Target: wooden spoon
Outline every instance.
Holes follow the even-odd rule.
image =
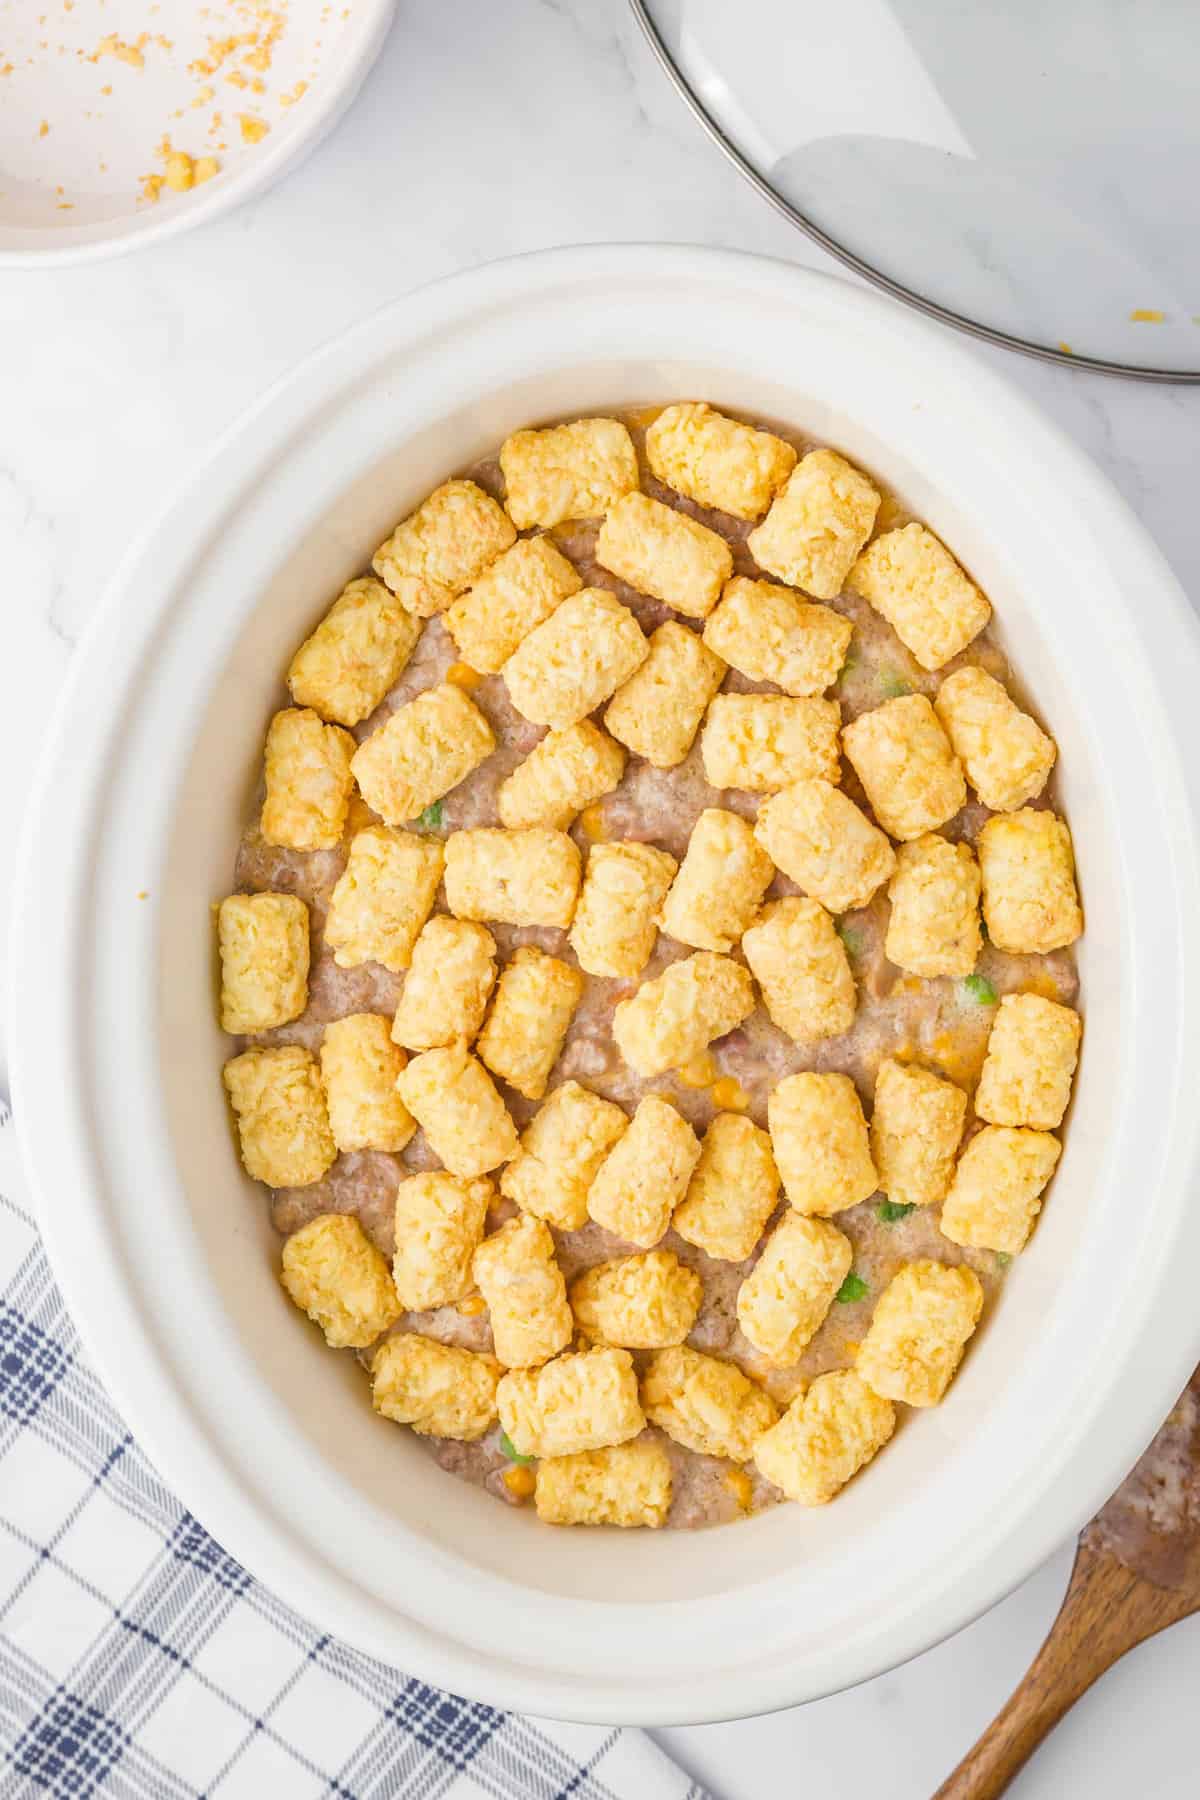
[[[1127,1651],[1200,1608],[1200,1368],[1159,1433],[1121,1488],[1082,1532],[1065,1600],[1041,1650],[1001,1712],[934,1796],[934,1800],[997,1800],[1042,1740],[1083,1693]]]

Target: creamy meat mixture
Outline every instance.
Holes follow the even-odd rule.
[[[999,996],[1019,991],[1074,1005],[1079,982],[1070,948],[1039,955],[1006,954],[985,941],[972,979],[919,979],[890,964],[883,951],[889,906],[886,883],[867,906],[838,920],[859,993],[854,1026],[841,1037],[798,1046],[771,1023],[762,1006],[686,1070],[643,1080],[620,1058],[611,1031],[615,1004],[691,950],[660,933],[647,969],[633,981],[587,978],[550,1085],[572,1078],[631,1112],[646,1092],[662,1093],[701,1134],[718,1111],[741,1111],[765,1126],[768,1094],[783,1077],[798,1070],[842,1071],[853,1080],[868,1111],[880,1058],[913,1059],[971,1091],[978,1079]],[[687,1344],[738,1364],[784,1406],[814,1375],[851,1365],[878,1297],[901,1265],[923,1257],[975,1270],[989,1304],[1011,1259],[994,1251],[961,1248],[939,1233],[937,1207],[919,1207],[892,1218],[877,1194],[835,1217],[853,1247],[854,1297],[836,1302],[794,1368],[774,1368],[745,1340],[736,1321],[735,1297],[756,1258],[739,1265],[713,1260],[671,1231],[663,1244],[703,1279],[703,1302]],[[375,963],[339,969],[324,941],[324,919],[354,831],[377,820],[356,793],[345,840],[338,848],[299,853],[265,843],[256,819],[245,832],[233,874],[235,891],[295,894],[311,907],[312,952],[307,1009],[295,1021],[238,1043],[303,1045],[318,1054],[326,1023],[355,1012],[394,1013],[404,980]],[[442,679],[460,680],[492,726],[498,748],[433,810],[436,822],[417,827],[445,838],[460,828],[498,824],[496,790],[545,734],[513,709],[502,676],[471,677],[440,617],[431,617],[397,685],[353,734],[361,743],[400,706]],[[617,839],[658,845],[682,861],[694,823],[704,808],[719,807],[753,819],[764,796],[707,786],[697,738],[682,765],[661,771],[632,753],[618,790],[587,808],[570,830],[581,849]],[[852,621],[854,630],[844,669],[830,693],[841,705],[843,725],[900,693],[934,695],[949,673],[976,664],[1001,680],[1022,706],[1020,687],[991,626],[934,675],[925,672],[877,610],[848,591],[825,603]],[[272,1220],[285,1237],[323,1213],[354,1213],[387,1258],[393,1253],[393,1201],[399,1178],[440,1165],[419,1131],[400,1155],[369,1151],[340,1155],[322,1180],[271,1193]],[[668,1525],[694,1528],[756,1512],[781,1496],[754,1466],[696,1454],[656,1431],[670,1454],[674,1478]],[[479,1442],[424,1439],[441,1465],[513,1505],[528,1500],[529,1483],[516,1480],[497,1425]],[[594,559],[599,520],[555,526],[549,534],[588,585],[615,592],[647,633],[677,613],[617,579]],[[754,525],[695,504],[652,478],[642,450],[650,413],[622,415],[638,448],[643,491],[719,533],[732,546],[734,573],[764,579],[745,543]],[[481,1352],[492,1347],[488,1315],[478,1294],[452,1306],[402,1317],[396,1328]],[[630,1252],[630,1247],[591,1222],[581,1230],[554,1234],[566,1281],[593,1264]],[[515,947],[530,943],[573,963],[565,931],[489,923],[502,968]],[[972,843],[989,814],[972,795],[942,835]],[[463,473],[499,499],[505,494],[498,460],[490,457]],[[910,517],[899,497],[885,490],[874,536],[905,524]],[[721,686],[724,693],[779,692],[729,669]],[[502,1092],[519,1129],[537,1108],[506,1087]],[[865,808],[864,790],[843,758],[842,790]],[[487,1216],[489,1232],[517,1211],[512,1202],[499,1199]],[[767,899],[802,891],[777,873]],[[801,434],[769,424],[802,453],[813,447]],[[1032,806],[1056,807],[1054,778]],[[782,1198],[768,1230],[788,1208]],[[980,1127],[969,1113],[967,1139]]]
[[[1157,1435],[1119,1489],[1084,1530],[1084,1540],[1091,1548],[1109,1551],[1141,1577],[1167,1589],[1180,1585],[1186,1578],[1200,1542],[1200,1373],[1198,1369]]]

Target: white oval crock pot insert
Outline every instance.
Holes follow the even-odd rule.
[[[506,1706],[585,1719],[680,1723],[746,1714],[816,1697],[898,1663],[965,1623],[1024,1577],[1103,1500],[1154,1432],[1200,1352],[1192,1278],[1200,1253],[1195,1082],[1200,976],[1195,939],[1199,660],[1194,621],[1169,570],[1114,492],[1074,447],[956,341],[872,294],[780,264],[688,248],[604,247],[545,253],[487,267],[409,296],[305,363],[233,429],[127,561],[76,660],[31,808],[17,908],[12,1015],[17,1111],[54,1267],[92,1355],[162,1474],[219,1540],[289,1601],[352,1643],[444,1686]],[[907,1421],[886,1453],[826,1510],[779,1507],[741,1526],[704,1533],[555,1532],[440,1472],[413,1438],[373,1417],[361,1370],[331,1353],[280,1292],[265,1196],[240,1173],[221,1090],[209,905],[225,891],[287,656],[379,540],[423,493],[521,423],[688,395],[795,424],[878,472],[948,541],[992,595],[1005,643],[1061,743],[1062,795],[1075,834],[1089,929],[1080,949],[1088,1027],[1066,1153],[1042,1220],[942,1407]]]

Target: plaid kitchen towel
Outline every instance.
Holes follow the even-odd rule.
[[[0,1109],[0,1800],[48,1794],[60,1800],[98,1794],[117,1800],[293,1800],[293,1796],[338,1796],[340,1800],[479,1800],[707,1800],[705,1795],[640,1731],[566,1725],[526,1719],[447,1694],[350,1650],[291,1611],[235,1562],[169,1492],[139,1450],[86,1361],[50,1272],[24,1193],[11,1119]]]

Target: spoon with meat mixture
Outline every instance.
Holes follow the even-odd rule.
[[[1003,1793],[1041,1741],[1091,1685],[1127,1651],[1200,1608],[1200,1372],[1199,1368],[1157,1436],[1121,1487],[1082,1532],[1065,1599],[1044,1644],[1007,1704],[935,1795],[933,1800],[993,1800]]]

